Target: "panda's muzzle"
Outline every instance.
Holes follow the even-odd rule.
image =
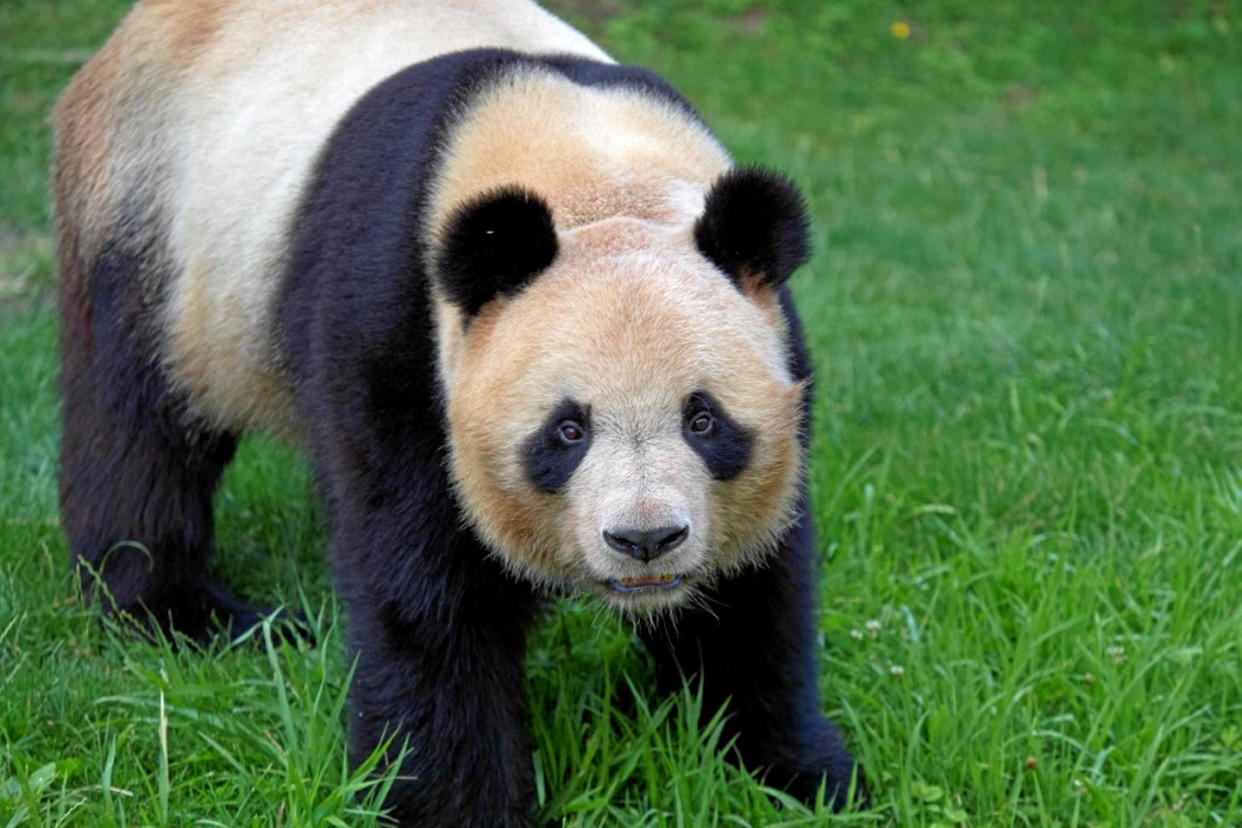
[[[666,526],[648,530],[625,529],[603,530],[604,541],[611,549],[647,563],[660,557],[683,543],[689,535],[689,526]]]

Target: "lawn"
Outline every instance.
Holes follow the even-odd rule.
[[[661,71],[693,101],[738,159],[780,167],[807,190],[818,254],[794,280],[818,371],[811,490],[821,549],[822,702],[843,727],[874,788],[874,809],[840,819],[866,825],[1242,825],[1242,11],[1227,0],[1109,0],[1100,3],[937,0],[899,5],[883,0],[560,0],[548,4],[599,39],[617,58]],[[318,633],[318,648],[246,646],[194,654],[138,641],[105,625],[73,595],[56,507],[55,277],[46,202],[47,114],[57,92],[125,10],[118,0],[6,0],[0,12],[0,825],[373,825],[374,785],[345,765],[341,710],[350,671],[342,656],[342,621],[322,562],[320,517],[306,466],[294,449],[257,437],[245,442],[218,498],[218,567],[244,594],[305,606]],[[718,757],[719,728],[698,726],[692,688],[673,703],[648,694],[652,672],[630,630],[586,600],[551,613],[531,652],[528,670],[541,815],[564,825],[810,825],[828,818],[779,797]]]

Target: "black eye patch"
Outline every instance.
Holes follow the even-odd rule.
[[[523,464],[526,475],[535,488],[544,493],[556,493],[564,487],[588,451],[592,440],[588,410],[579,404],[568,399],[561,402],[552,412],[541,427],[526,440],[523,451]]]
[[[731,419],[717,400],[705,392],[698,392],[688,397],[683,407],[683,437],[690,446],[704,461],[713,478],[722,481],[734,478],[746,468],[749,462],[754,437],[749,431]]]

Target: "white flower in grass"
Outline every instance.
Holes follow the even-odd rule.
[[[876,619],[871,619],[866,622],[864,626],[868,633],[873,638],[877,638],[882,626],[880,621]]]
[[[893,676],[902,676],[904,673],[904,668],[900,665],[896,664],[892,664],[889,669],[890,674]]]

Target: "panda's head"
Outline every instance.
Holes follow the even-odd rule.
[[[807,258],[806,222],[800,197],[785,179],[756,169],[735,169],[713,184],[697,222],[676,226],[621,217],[557,231],[549,207],[538,195],[519,188],[490,191],[454,208],[433,245],[440,367],[446,388],[451,471],[458,498],[477,532],[513,571],[544,585],[595,592],[622,611],[649,611],[691,600],[712,579],[759,560],[793,519],[802,460],[800,441],[803,384],[790,376],[788,331],[776,288]]]

